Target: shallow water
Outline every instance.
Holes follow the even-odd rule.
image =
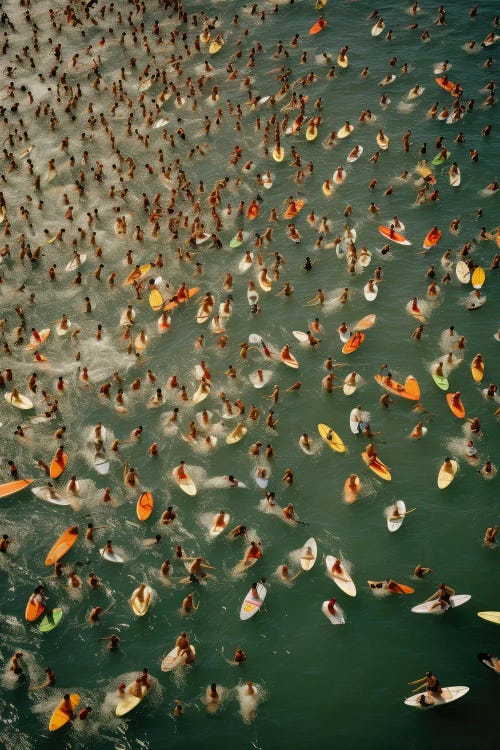
[[[0,306],[13,356],[1,358],[24,394],[29,375],[36,370],[40,388],[53,392],[59,374],[68,382],[55,422],[33,426],[24,442],[12,433],[35,412],[19,412],[1,401],[3,482],[9,479],[5,461],[13,457],[22,475],[46,482],[34,466],[39,457],[49,463],[58,445],[52,434],[63,423],[70,464],[55,487],[62,492],[71,473],[86,481],[76,508],[50,505],[26,491],[2,501],[0,528],[16,540],[0,564],[2,592],[1,744],[7,748],[155,748],[166,741],[179,746],[312,747],[332,736],[342,748],[384,748],[452,745],[473,748],[484,745],[484,727],[496,704],[495,677],[477,661],[477,651],[496,651],[495,626],[476,617],[476,611],[498,608],[495,583],[498,551],[482,547],[483,531],[497,520],[497,478],[487,483],[462,456],[464,433],[429,374],[447,347],[444,334],[450,325],[467,340],[462,363],[449,372],[450,391],[460,390],[468,415],[479,417],[484,435],[475,441],[482,460],[499,461],[497,406],[480,393],[498,374],[498,280],[489,267],[497,244],[478,240],[479,229],[499,226],[498,196],[480,193],[497,175],[499,144],[497,106],[485,109],[483,87],[495,75],[496,47],[478,47],[492,26],[496,3],[484,1],[474,22],[463,0],[448,5],[446,28],[433,25],[438,7],[425,3],[415,19],[389,2],[376,5],[395,39],[372,38],[369,2],[330,2],[324,12],[329,26],[316,37],[306,33],[318,15],[311,2],[280,3],[278,15],[267,2],[265,24],[232,2],[187,2],[187,12],[216,16],[227,43],[209,61],[215,68],[198,98],[198,109],[175,108],[173,96],[156,113],[153,101],[164,87],[156,82],[143,94],[146,111],[169,118],[168,134],[183,126],[188,137],[171,148],[141,117],[139,77],[150,60],[128,33],[122,49],[116,17],[91,11],[97,25],[64,26],[64,37],[51,28],[46,1],[30,10],[40,29],[39,69],[47,73],[55,62],[51,49],[61,40],[67,81],[84,93],[74,124],[56,99],[56,78],[39,81],[37,72],[14,57],[32,39],[21,9],[13,2],[2,3],[16,27],[4,64],[18,65],[11,80],[32,90],[34,104],[21,95],[19,112],[31,137],[12,148],[19,166],[1,186],[7,205],[12,259],[1,262]],[[222,250],[199,245],[193,260],[203,263],[202,277],[194,278],[194,263],[177,260],[176,247],[187,250],[188,230],[171,242],[164,218],[159,238],[153,238],[141,195],[161,193],[164,207],[171,196],[156,157],[161,147],[166,164],[178,157],[194,188],[203,179],[201,220],[213,231],[206,197],[218,178],[230,177],[219,211],[230,201],[234,207],[221,232]],[[291,95],[251,112],[241,81],[250,74],[253,94],[275,94],[280,84],[269,71],[283,64],[290,66],[292,83],[313,69],[321,77],[308,89],[307,116],[315,114],[312,103],[321,96],[323,121],[316,141],[306,142],[304,132],[281,139],[314,164],[314,173],[296,185],[289,155],[279,165],[264,153],[255,117],[280,116]],[[429,307],[422,341],[409,338],[417,323],[404,309],[415,295],[425,304],[427,266],[434,262],[440,280],[442,252],[451,247],[453,259],[466,241],[473,240],[472,259],[486,268],[486,306],[471,314],[464,304],[470,290],[453,279]],[[195,300],[173,311],[169,333],[159,335],[156,314],[122,282],[130,271],[124,255],[131,248],[134,263],[147,263],[163,252],[162,280],[175,290],[181,282],[202,287]],[[241,275],[237,266],[257,232],[265,232],[271,207],[281,210],[290,194],[307,202],[295,221],[303,241],[292,245],[281,217],[262,253],[269,270],[278,250],[287,262],[269,295],[259,288],[257,266]],[[66,527],[100,526],[94,547],[80,538],[66,558],[84,580],[91,570],[102,579],[102,588],[74,597],[43,563],[47,550]],[[332,249],[314,249],[317,233],[305,219],[311,210],[332,223],[327,243],[344,232],[346,204],[353,204],[349,223],[372,254],[372,264],[353,277]],[[174,560],[173,585],[162,585],[158,568],[180,543],[188,556],[202,554],[215,568],[216,579],[195,591],[201,610],[183,619],[179,609],[190,588],[175,581],[186,575],[184,565]],[[469,685],[471,690],[461,703],[422,715],[403,706],[410,682],[430,668],[444,685]],[[206,519],[222,508],[263,542],[264,559],[238,579],[230,574],[246,548],[222,536],[208,541]],[[274,446],[269,486],[282,507],[292,502],[306,526],[290,527],[274,514],[263,512],[253,470],[267,462],[247,455],[256,440]],[[460,81],[475,106],[456,126],[427,118],[431,104],[449,105],[451,97],[434,84],[433,64],[448,58],[451,81]],[[79,339],[53,334],[41,350],[50,361],[40,366],[14,341],[15,303],[25,307],[27,329],[50,327],[66,313]],[[415,205],[417,150],[425,140],[429,162],[440,134],[453,155],[436,173],[441,202]],[[227,271],[233,273],[233,315],[224,322],[229,339],[226,349],[215,348],[215,335],[194,320],[203,292],[213,291],[217,306],[228,297],[221,280]],[[392,483],[383,483],[359,458],[366,442],[349,431],[349,413],[358,404],[370,411],[372,430],[380,431],[379,456],[392,468]],[[413,415],[411,402],[395,399],[385,411],[373,376],[384,362],[400,382],[411,372],[421,385],[421,401],[431,414]],[[44,637],[22,617],[30,591],[43,579],[51,606],[63,607],[61,626]],[[128,684],[145,665],[158,682],[139,708],[123,720],[114,716],[114,694],[121,680]],[[61,693],[79,692],[82,705],[94,706],[90,719],[50,736],[46,725]],[[442,579],[472,602],[441,617],[418,617],[409,609],[432,593]],[[224,442],[239,420],[223,418],[219,392],[260,408],[260,420],[237,445]],[[210,411],[217,448],[208,452],[183,440],[167,419],[177,405],[182,435],[204,406]],[[278,350],[287,342],[301,365],[295,372],[253,350],[241,361],[238,344],[254,331]],[[197,648],[197,663],[178,674],[160,672],[160,662],[184,628]],[[202,404],[182,403],[165,385],[174,372],[191,397],[198,385],[193,368],[203,357],[212,373],[212,392]],[[274,576],[278,564],[298,567],[298,552],[311,534],[319,544],[317,565],[288,588]],[[135,108],[134,128],[150,136],[149,149],[126,135],[127,104],[111,113],[111,85],[126,66],[124,87]],[[378,316],[359,351],[345,357],[336,330],[343,319],[351,326],[370,311]],[[330,354],[338,364],[336,386],[354,368],[365,381],[353,396],[322,392],[323,363]],[[137,311],[132,336],[144,328],[150,341],[141,359],[127,354],[119,320],[128,303]],[[358,587],[357,598],[347,598],[325,574],[324,556],[341,555]],[[250,622],[240,622],[239,607],[253,580],[265,575],[270,589],[262,610]],[[381,255],[383,240],[376,227],[400,216],[412,245]],[[93,469],[92,427],[100,420],[106,427],[110,474],[101,477]],[[128,414],[119,414],[97,391],[117,371],[122,375]],[[412,597],[374,596],[365,581],[392,577],[417,589]],[[112,167],[118,163],[98,118],[103,111],[123,155],[138,163],[134,181]],[[415,508],[396,535],[388,533],[383,509],[398,498]],[[166,66],[168,79],[181,83],[166,58],[184,52],[184,43],[156,45],[153,33],[147,36],[158,67]],[[143,580],[155,591],[146,617],[134,618],[127,599]],[[183,458],[199,489],[195,499],[183,494],[172,480],[171,471]],[[348,43],[349,67],[327,81],[320,53],[335,55]],[[436,475],[446,454],[459,460],[459,474],[447,491],[437,490]],[[301,346],[290,331],[305,330],[316,315],[325,329],[316,349]],[[347,454],[332,453],[319,439],[316,425],[329,423],[347,444]],[[75,272],[65,272],[75,237],[86,256],[81,287],[70,287]],[[164,41],[178,23],[152,2],[143,20],[147,30],[158,17]],[[206,686],[215,681],[227,690],[223,706],[213,717],[203,704]],[[43,258],[31,268],[17,259],[22,231],[32,247],[43,245]],[[148,522],[139,523],[134,506],[142,489],[153,491],[156,506]],[[351,472],[359,474],[363,486],[356,504],[343,504],[341,487]],[[219,85],[223,124],[201,136],[204,114],[215,120],[211,86]],[[345,613],[346,625],[332,627],[319,609],[333,595]],[[253,223],[235,214],[241,199],[247,204],[259,192],[264,201]],[[328,199],[320,188],[338,165],[346,166],[347,178]],[[366,302],[362,289],[379,264],[384,274],[376,301]],[[19,647],[30,681],[12,681],[8,659]],[[197,79],[204,73],[205,50],[183,61],[184,74]],[[469,363],[478,351],[484,355],[487,371],[481,387],[472,382]],[[106,562],[97,553],[108,537],[125,558],[124,566]],[[424,236],[435,223],[444,231],[438,248],[419,256]],[[260,686],[257,710],[237,700],[247,679]],[[41,175],[40,211],[22,150],[30,143],[34,172]],[[321,143],[349,119],[355,133],[328,150]],[[251,316],[245,295],[249,279],[255,280],[263,313]],[[140,472],[139,490],[123,487],[122,466],[126,459]],[[56,672],[57,688],[29,693],[27,686],[40,684],[46,664]],[[50,101],[60,122],[53,133],[34,109]],[[271,59],[280,38],[286,45],[297,32],[301,40],[288,59]],[[73,190],[85,148],[90,151],[83,198]],[[99,263],[89,239],[93,230],[104,251],[102,281],[90,275]],[[392,141],[377,163],[369,163],[381,127]],[[92,57],[101,55],[102,91],[90,89]],[[230,657],[240,644],[249,656],[245,666],[231,669],[220,652]],[[254,389],[247,377],[259,368],[273,371],[263,390]],[[141,439],[109,452],[114,437],[124,441],[138,424],[144,427]],[[114,205],[128,218],[127,239],[116,237]],[[122,638],[120,651],[110,655],[99,638],[114,632]],[[456,159],[463,175],[460,189],[449,187],[448,166]],[[395,83],[379,88],[392,55],[398,58]],[[171,503],[179,518],[171,528],[159,525],[160,514]],[[437,571],[423,583],[411,577],[417,561]],[[297,443],[305,430],[320,448],[306,456]],[[247,242],[234,251],[228,245],[240,225],[249,233]],[[320,286],[328,297],[324,308],[304,306]],[[275,182],[270,190],[259,188],[255,176],[269,168]],[[76,351],[91,377],[88,390],[78,381]],[[246,68],[248,49],[258,41],[264,46],[253,68]],[[422,441],[407,437],[420,418],[429,429]],[[244,109],[240,133],[224,102]],[[263,426],[269,406],[280,420],[276,433]],[[107,612],[92,628],[85,619],[94,605]],[[357,294],[343,307],[334,299],[346,285]],[[247,486],[227,489],[219,478],[232,473]],[[357,142],[365,148],[361,158],[347,166],[346,157]],[[166,402],[157,408],[145,408],[159,385]],[[358,124],[359,113],[369,107],[378,118],[373,124]],[[240,72],[236,81],[226,82],[226,66],[231,58]],[[89,166],[104,163],[104,182],[93,181]],[[206,158],[187,156],[196,143],[208,143]],[[404,98],[417,82],[426,91],[411,104]],[[400,136],[411,128],[412,151],[403,153]],[[290,299],[277,295],[286,279],[296,289]],[[85,107],[91,99],[98,122],[92,131]],[[236,168],[228,163],[236,143],[244,154]],[[58,175],[46,183],[47,160],[54,158]],[[174,699],[183,701],[186,715],[172,719]],[[296,476],[291,488],[279,481],[288,466]],[[277,382],[282,391],[275,407],[266,399]],[[64,219],[63,193],[73,207],[73,222]],[[117,502],[105,506],[101,496],[108,485]],[[203,28],[183,24],[190,43]],[[64,242],[46,243],[62,226],[66,229]],[[306,254],[318,262],[309,273],[301,270]],[[99,219],[89,229],[85,214],[99,208]],[[450,219],[461,216],[460,233],[449,233]],[[147,235],[141,244],[131,234],[138,223]],[[239,373],[234,382],[221,374],[232,364]],[[160,456],[151,460],[146,448],[156,440]],[[29,206],[32,231],[17,209]],[[202,353],[192,346],[202,331],[206,342]],[[48,268],[57,262],[57,281],[48,283]],[[421,44],[418,31],[430,30],[431,43]],[[378,106],[381,92],[391,97],[387,110]],[[118,275],[114,291],[105,282],[112,270]],[[146,383],[147,367],[157,375],[156,386]],[[470,162],[468,149],[479,148],[479,163]],[[240,62],[233,57],[245,26]],[[94,312],[84,314],[84,296],[90,296]],[[372,200],[381,208],[375,218],[366,209]],[[104,341],[95,342],[97,324],[103,324]],[[139,392],[129,391],[135,377],[143,379]],[[67,154],[59,149],[65,135],[71,138]],[[115,2],[125,19],[132,6]],[[487,123],[494,125],[488,139],[479,134]],[[37,295],[34,307],[18,288]],[[300,391],[285,393],[297,379],[303,382]],[[495,58],[492,69],[482,67],[488,54]],[[143,546],[159,532],[159,546]],[[365,64],[371,69],[368,79],[358,77]],[[406,168],[412,175],[404,183],[397,178]],[[463,50],[475,38],[477,54]],[[181,210],[192,211],[187,200],[178,199]],[[241,169],[250,158],[254,165],[247,175]],[[71,68],[71,56],[79,51],[78,67]],[[466,144],[452,143],[461,130]],[[122,178],[129,194],[118,196]],[[10,131],[19,126],[9,111]],[[392,184],[393,196],[381,195]]]

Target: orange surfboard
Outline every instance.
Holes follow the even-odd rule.
[[[27,487],[35,480],[32,479],[19,479],[0,485],[0,498],[8,497],[13,494],[18,492]]]
[[[405,385],[391,379],[390,384],[384,381],[382,374],[376,374],[374,377],[378,384],[388,391],[393,394],[409,400],[419,401],[420,395],[420,389],[417,381],[412,375],[408,376],[405,382]]]
[[[154,501],[152,493],[148,492],[142,492],[137,502],[136,509],[138,519],[142,521],[146,521],[150,516],[153,510],[154,506]]]
[[[45,565],[50,566],[54,564],[69,551],[76,541],[78,537],[78,526],[71,526],[58,538],[48,553],[45,560]]]
[[[187,290],[187,297],[181,298],[177,298],[177,295],[174,295],[174,298],[166,303],[163,308],[164,312],[173,309],[178,306],[178,305],[188,301],[192,297],[196,295],[199,290],[199,287],[194,287]]]
[[[465,408],[461,399],[458,399],[460,404],[456,407],[453,403],[453,399],[456,394],[446,393],[446,400],[449,407],[452,412],[457,418],[462,419],[465,417]]]
[[[378,226],[378,231],[385,237],[391,241],[403,245],[412,245],[403,235],[393,230],[391,234],[391,228],[383,225]]]
[[[450,81],[446,81],[444,77],[436,77],[435,82],[442,88],[447,91],[451,94],[456,97],[458,95],[455,93],[453,93],[453,89],[455,88],[455,84]]]
[[[432,228],[427,234],[424,240],[423,245],[423,249],[429,249],[435,246],[440,240],[442,236],[442,231],[440,230],[435,231]]]
[[[287,219],[291,219],[298,215],[298,214],[302,209],[304,205],[304,200],[297,200],[290,204],[284,213],[283,218]]]
[[[50,479],[56,479],[62,474],[66,467],[68,461],[68,457],[66,453],[63,453],[62,457],[59,461],[54,457],[50,465]]]
[[[325,19],[321,18],[310,28],[309,33],[310,35],[314,35],[318,33],[323,30],[326,26],[328,22]]]
[[[31,595],[26,606],[25,615],[25,619],[30,622],[36,621],[42,614],[45,610],[45,606],[40,602],[34,603],[31,602]]]
[[[342,348],[342,353],[349,354],[357,350],[362,343],[364,342],[365,338],[365,334],[361,332],[357,331],[351,337],[344,345]]]

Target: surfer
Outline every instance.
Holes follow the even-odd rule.
[[[496,543],[496,538],[499,530],[499,526],[497,524],[492,527],[488,527],[484,535],[484,544],[492,548]]]
[[[423,579],[425,575],[434,571],[430,568],[422,566],[419,562],[415,568],[414,571],[414,575],[416,578]]]
[[[451,597],[455,595],[455,590],[450,587],[446,586],[444,583],[440,583],[437,591],[425,600],[427,602],[434,601],[430,608],[431,610],[439,607],[442,609],[447,609],[451,604]]]

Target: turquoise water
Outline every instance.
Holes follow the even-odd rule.
[[[485,84],[495,76],[496,48],[480,49],[497,9],[493,2],[481,2],[477,20],[469,20],[467,2],[449,4],[446,27],[434,26],[438,8],[424,2],[416,19],[387,3],[376,5],[394,39],[371,37],[370,3],[330,2],[324,12],[329,26],[316,37],[306,33],[318,15],[311,3],[279,4],[279,14],[266,2],[264,24],[238,2],[186,3],[187,12],[219,17],[214,34],[224,30],[225,46],[208,61],[216,68],[197,97],[198,109],[175,108],[172,97],[161,108],[169,135],[182,125],[188,137],[173,148],[141,116],[139,78],[146,65],[163,68],[185,96],[183,77],[201,77],[206,53],[192,53],[179,77],[167,62],[171,54],[184,54],[184,41],[165,43],[177,22],[155,6],[143,16],[146,33],[158,17],[163,44],[147,33],[154,63],[124,21],[132,7],[118,2],[127,36],[122,49],[116,13],[90,24],[77,7],[84,26],[65,26],[61,34],[51,27],[46,1],[29,10],[41,30],[37,70],[15,57],[32,38],[19,6],[3,3],[15,27],[4,63],[17,67],[9,80],[32,91],[34,102],[18,93],[21,126],[10,111],[4,134],[28,130],[29,140],[8,145],[19,166],[3,182],[12,256],[2,261],[1,316],[8,318],[4,336],[13,353],[1,358],[23,394],[30,374],[38,372],[39,388],[53,393],[59,374],[68,382],[55,422],[33,426],[24,442],[12,433],[32,415],[1,403],[3,481],[8,481],[7,459],[14,459],[21,474],[46,482],[34,465],[41,458],[49,463],[58,445],[52,433],[64,423],[69,464],[56,488],[62,492],[72,472],[83,485],[78,509],[49,505],[26,491],[2,501],[1,528],[16,540],[1,563],[3,663],[0,742],[7,748],[155,748],[161,746],[311,747],[330,739],[341,747],[480,747],[494,732],[484,728],[496,705],[497,678],[475,658],[478,651],[498,652],[495,625],[477,619],[475,612],[499,608],[495,583],[498,551],[481,545],[485,529],[497,522],[497,481],[486,482],[464,459],[465,434],[429,375],[441,355],[441,336],[451,324],[466,340],[462,364],[450,373],[450,391],[460,390],[468,416],[480,418],[483,436],[475,441],[482,459],[498,464],[498,421],[470,375],[471,358],[480,351],[487,363],[483,388],[497,379],[499,281],[489,269],[497,244],[479,240],[479,229],[499,226],[498,196],[481,193],[496,177],[499,149],[497,106],[483,108]],[[255,222],[223,217],[222,250],[199,245],[194,260],[202,263],[202,277],[194,278],[194,264],[176,259],[176,248],[187,249],[188,230],[171,242],[164,217],[156,239],[142,207],[142,192],[167,206],[171,185],[161,178],[157,152],[162,148],[165,166],[178,157],[193,187],[204,180],[201,219],[213,231],[206,197],[218,178],[230,177],[220,208],[262,195],[260,213]],[[293,83],[313,69],[320,78],[303,92],[310,96],[305,114],[314,116],[313,101],[322,96],[322,123],[317,141],[283,135],[281,143],[315,164],[313,174],[297,185],[288,154],[280,165],[263,153],[263,122],[289,102],[290,92],[274,106],[249,110],[243,77],[250,75],[252,94],[273,95],[281,85],[269,71],[285,63]],[[471,288],[460,285],[454,273],[429,312],[422,341],[409,338],[417,323],[404,309],[413,296],[425,300],[430,262],[441,279],[441,254],[450,247],[454,262],[466,241],[472,241],[472,259],[486,269],[486,306],[471,314],[464,305]],[[130,248],[134,263],[145,263],[164,253],[163,282],[202,287],[197,299],[173,312],[169,333],[158,335],[155,312],[121,284],[131,269],[123,263]],[[346,204],[354,208],[348,222],[372,254],[371,266],[353,277],[332,249],[315,250],[317,231],[306,222],[310,210],[332,222],[328,242],[344,231]],[[102,589],[73,598],[42,562],[59,533],[75,522],[83,533],[66,560],[85,579],[91,570],[101,578]],[[173,557],[176,543],[189,555],[205,555],[217,578],[195,592],[200,611],[184,619],[178,610],[189,588],[175,581],[186,574],[184,566],[174,561],[174,585],[165,586],[158,575],[161,561]],[[250,233],[245,248],[270,224],[274,239],[262,251],[269,269],[278,250],[287,262],[269,295],[259,289],[257,267],[240,275],[241,251],[228,248],[239,225]],[[274,446],[270,485],[281,507],[292,501],[305,524],[293,529],[258,508],[263,495],[254,482],[249,446],[257,440]],[[230,573],[246,549],[239,541],[207,540],[207,517],[222,508],[231,514],[230,527],[243,522],[263,542],[263,560],[237,580]],[[444,685],[469,685],[470,692],[461,703],[423,714],[402,705],[411,681],[431,669]],[[40,367],[15,340],[18,304],[25,309],[27,329],[50,327],[64,314],[81,330],[77,340],[52,334],[42,351],[50,361]],[[228,296],[221,283],[226,272],[233,273],[233,315],[226,323],[228,346],[215,347],[216,336],[194,320],[202,292],[213,291],[217,305]],[[449,106],[451,97],[434,84],[433,65],[447,58],[453,64],[448,77],[464,86],[463,102],[476,102],[460,123],[450,126],[425,115],[434,102]],[[370,413],[379,455],[393,470],[390,484],[375,478],[359,457],[367,442],[349,432],[349,413],[358,403]],[[440,135],[453,155],[436,173],[441,201],[416,206],[418,149],[425,141],[430,162]],[[372,377],[384,363],[400,382],[413,373],[421,386],[421,402],[431,414],[415,415],[412,402],[394,399],[387,410],[379,405],[381,390]],[[154,690],[126,720],[114,717],[113,696],[120,681],[128,682],[146,665],[155,679]],[[51,605],[63,607],[60,627],[43,637],[22,615],[31,590],[43,579]],[[211,413],[218,447],[207,454],[164,426],[176,405],[182,434],[204,405]],[[223,420],[218,392],[259,406],[261,417],[235,447],[224,442],[237,420]],[[435,591],[440,580],[473,598],[466,606],[440,617],[417,617],[409,609]],[[53,735],[46,730],[51,713],[66,691],[80,693],[82,705],[93,705],[92,716]],[[246,361],[239,359],[239,344],[255,331],[278,350],[287,342],[301,364],[297,373],[251,350]],[[200,407],[181,401],[166,388],[166,379],[175,373],[191,397],[198,385],[193,368],[203,357],[213,373],[212,392]],[[348,366],[335,371],[339,379],[355,368],[365,381],[354,396],[322,392],[323,362],[329,355]],[[196,665],[178,674],[160,672],[160,662],[184,628],[197,648]],[[318,543],[318,563],[288,588],[274,574],[279,564],[297,568],[298,551],[311,534]],[[344,356],[336,330],[344,318],[350,326],[372,311],[378,318],[358,352]],[[118,319],[129,302],[137,312],[133,335],[144,327],[150,339],[142,361],[127,354]],[[63,90],[58,104],[51,49],[60,41],[64,49],[60,73],[84,95],[71,122]],[[325,574],[324,556],[342,555],[359,589],[356,599],[345,596]],[[286,221],[267,222],[272,206],[282,214],[285,199],[292,194],[307,201],[295,222],[303,238],[297,246],[286,237]],[[117,160],[98,118],[103,111],[121,152],[138,163],[134,181],[122,175],[129,194],[120,199]],[[262,611],[247,623],[239,620],[239,607],[252,582],[264,575],[269,591]],[[98,419],[107,427],[111,473],[103,478],[94,471],[91,432]],[[126,67],[124,86],[136,115],[131,128],[149,136],[149,148],[125,132],[129,110],[126,101],[113,114],[111,85]],[[378,227],[396,215],[404,222],[411,247],[394,246],[384,257]],[[122,375],[129,413],[121,416],[97,391],[117,370]],[[391,577],[416,589],[412,597],[375,598],[365,582]],[[259,685],[261,696],[255,717],[243,719],[235,688],[246,679]],[[414,511],[396,535],[388,533],[383,509],[399,497]],[[155,590],[147,617],[134,617],[127,600],[142,580]],[[196,499],[179,492],[170,475],[182,458],[199,484]],[[346,43],[350,65],[329,81],[318,57],[325,51],[334,57]],[[317,349],[303,348],[290,333],[305,329],[317,314],[324,329]],[[335,454],[319,442],[317,423],[329,423],[347,444],[347,454]],[[460,461],[458,477],[446,491],[436,488],[437,471],[447,454]],[[71,259],[73,237],[86,257],[81,288],[70,286],[75,273],[62,270]],[[213,717],[202,703],[206,688],[213,681],[226,689],[227,699]],[[152,491],[156,506],[149,522],[139,524],[134,507],[141,489]],[[346,614],[346,625],[332,628],[319,609],[333,595]],[[208,102],[213,84],[219,86],[222,125],[200,135],[205,113],[215,120],[215,107]],[[356,504],[342,503],[342,483],[354,471],[364,486]],[[277,434],[263,425],[274,383],[280,384]],[[375,303],[366,302],[362,289],[379,264],[385,274]],[[339,164],[347,168],[347,180],[327,199],[320,188]],[[321,143],[347,119],[356,126],[353,135],[327,150]],[[22,231],[32,248],[43,246],[43,258],[32,266],[18,259]],[[103,561],[97,552],[108,537],[125,556],[123,567]],[[166,398],[161,408],[146,408],[154,389],[145,379],[147,367],[153,370]],[[27,681],[10,679],[8,661],[16,649],[23,650]],[[436,223],[444,232],[437,249],[425,256],[419,254],[425,234]],[[140,489],[128,492],[122,482],[122,466],[126,459],[139,470]],[[210,479],[232,473],[247,484],[247,489],[216,489]],[[245,298],[248,280],[255,279],[262,313],[252,317]],[[267,387],[255,391],[247,377],[259,367],[274,371]],[[371,164],[378,127],[391,137],[390,149]],[[33,171],[42,178],[38,197],[21,151],[32,143]],[[113,436],[123,441],[138,424],[145,429],[140,440],[110,452]],[[240,644],[249,656],[246,665],[234,669],[223,660]],[[301,38],[287,59],[272,59],[280,38],[286,46],[296,32]],[[99,263],[90,240],[93,229],[104,253],[102,281],[90,275]],[[50,102],[60,123],[53,132],[35,107]],[[34,691],[47,664],[56,672],[56,688]],[[115,207],[128,217],[127,239],[114,235]],[[297,443],[305,430],[317,442],[318,452],[307,457]],[[168,529],[157,523],[168,503],[175,507],[179,521]],[[111,655],[99,639],[115,632],[121,637],[121,651]],[[163,85],[155,83],[143,94],[147,113],[153,109]],[[91,58],[100,54],[101,90],[92,89]],[[462,186],[450,188],[447,171],[452,160],[461,168]],[[436,570],[425,582],[411,579],[418,561]],[[76,373],[78,351],[93,385],[84,389]],[[110,608],[94,628],[85,622],[91,607]],[[391,56],[397,56],[395,83],[381,89]],[[328,297],[324,308],[304,306],[320,286]],[[275,183],[270,190],[259,188],[255,175],[270,169]],[[426,89],[411,110],[404,96],[417,83]],[[239,133],[225,103],[228,98],[243,111]],[[89,520],[97,526],[95,547],[84,543],[83,531]],[[419,418],[429,429],[422,441],[407,438]],[[334,300],[346,285],[357,294],[343,308]],[[365,148],[361,159],[348,166],[345,158],[357,142]],[[237,167],[229,165],[229,153],[239,143],[244,153]],[[203,25],[181,24],[190,45]],[[261,42],[254,69],[246,67],[248,49]],[[73,187],[81,169],[85,174],[85,194],[79,198]],[[206,157],[187,158],[196,143],[208,144]],[[295,482],[289,489],[279,480],[288,466],[294,470]],[[358,125],[360,111],[370,108],[378,120]],[[400,136],[411,129],[412,151],[403,153]],[[91,178],[97,160],[105,165],[102,184]],[[286,279],[295,287],[291,299],[277,295]],[[47,159],[54,159],[58,176],[46,182]],[[174,699],[182,700],[186,715],[172,719]],[[64,219],[63,193],[73,207],[73,222]],[[230,59],[240,72],[236,81],[226,82]],[[64,243],[46,243],[62,226],[66,229]],[[108,485],[117,499],[111,507],[101,501]],[[85,215],[96,207],[100,218],[88,229]],[[142,541],[163,534],[159,547],[145,548]],[[306,254],[317,261],[310,273],[301,270]],[[239,372],[235,382],[222,375],[231,363]],[[151,460],[146,448],[156,440],[161,455]],[[88,125],[88,100],[94,102],[95,128]],[[461,216],[460,234],[449,232],[450,220]],[[147,236],[139,243],[131,233],[139,223]],[[57,281],[48,284],[48,268],[57,262]],[[193,345],[201,331],[207,340],[201,353]],[[192,205],[180,198],[177,206],[192,217]],[[385,111],[378,103],[382,91],[392,100]],[[422,45],[418,34],[428,28],[432,42]],[[303,382],[299,392],[284,392],[297,378]],[[29,206],[32,230],[18,211]],[[132,395],[129,384],[140,376],[142,388]],[[371,200],[381,209],[375,218],[366,211]],[[114,291],[105,282],[113,270],[118,278]],[[94,341],[98,323],[104,327],[104,342]],[[479,148],[479,163],[469,160],[468,149]],[[85,295],[92,300],[93,313],[83,313]],[[480,132],[488,122],[494,127],[487,139]],[[255,163],[248,175],[241,168],[250,158]],[[70,140],[67,155],[59,146],[66,135]],[[495,60],[492,69],[482,66],[488,54]],[[406,168],[411,173],[406,183],[397,179]],[[463,49],[476,39],[477,54]],[[466,144],[452,143],[461,130]],[[358,77],[368,64],[369,78]]]

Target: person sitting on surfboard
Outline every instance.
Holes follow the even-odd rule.
[[[444,583],[440,583],[438,589],[432,596],[428,597],[425,601],[431,601],[435,599],[437,600],[431,605],[430,610],[432,610],[438,607],[444,609],[450,606],[450,600],[453,595],[455,595],[455,590],[450,587],[446,586]]]
[[[258,545],[256,541],[251,541],[250,546],[245,555],[244,562],[245,565],[249,565],[252,560],[261,558],[263,554],[260,543]]]

